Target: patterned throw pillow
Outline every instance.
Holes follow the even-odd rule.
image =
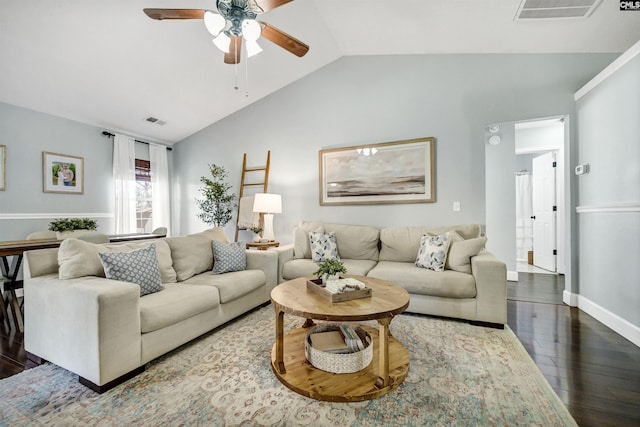
[[[142,249],[126,252],[99,252],[98,254],[104,269],[106,278],[128,282],[135,283],[140,286],[140,295],[142,296],[159,291],[163,289],[159,267],[156,255],[156,247],[152,244]]]
[[[228,272],[241,271],[246,269],[246,258],[245,243],[241,242],[235,242],[227,243],[214,240],[212,244],[214,263],[212,274],[220,274]]]
[[[448,232],[437,236],[433,236],[426,234],[421,237],[420,248],[415,263],[416,266],[423,268],[427,268],[439,272],[444,271],[448,248],[450,243]]]
[[[313,262],[322,262],[326,260],[331,259],[340,261],[340,257],[338,252],[336,236],[333,232],[328,233],[328,234],[310,231],[309,235],[311,254]]]

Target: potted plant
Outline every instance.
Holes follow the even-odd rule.
[[[250,229],[255,235],[253,239],[253,242],[258,242],[261,240],[261,236],[262,228],[261,226],[253,226],[255,227],[251,227]]]
[[[57,219],[49,223],[49,230],[57,232],[57,239],[63,239],[75,235],[82,234],[96,230],[98,226],[97,221],[89,218],[64,218],[62,219]]]
[[[319,269],[313,273],[313,274],[322,279],[323,285],[328,280],[334,280],[339,278],[339,273],[346,273],[347,270],[343,262],[338,260],[332,259],[328,259],[317,264]]]
[[[196,199],[197,204],[201,211],[197,217],[207,224],[217,227],[222,227],[231,221],[233,209],[236,207],[234,201],[236,197],[235,193],[230,193],[232,186],[226,182],[228,174],[225,168],[211,163],[209,166],[211,177],[202,176],[200,180],[203,186],[199,189],[203,196],[203,199]]]

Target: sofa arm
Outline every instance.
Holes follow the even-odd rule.
[[[286,245],[272,249],[272,250],[278,254],[278,284],[285,282],[282,274],[284,265],[286,262],[294,259],[294,244]]]
[[[91,276],[67,280],[58,279],[57,274],[25,279],[24,288],[25,330],[24,335],[25,350],[75,373],[97,385],[103,385],[139,367],[141,362],[141,335],[139,301],[140,287],[135,284]]]
[[[507,324],[507,281],[506,264],[486,250],[471,258],[471,268],[476,284],[477,298],[477,319],[488,322],[503,324]]]
[[[278,276],[278,258],[276,253],[272,252],[272,250],[246,250],[247,258],[247,263],[246,270],[261,270],[264,272],[266,280],[267,301],[269,301],[271,290],[278,284],[277,280]]]

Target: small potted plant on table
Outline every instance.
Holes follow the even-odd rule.
[[[339,278],[339,273],[346,273],[347,270],[343,262],[333,259],[328,259],[317,264],[319,269],[313,273],[313,274],[322,279],[322,283],[325,284],[327,280],[334,280]]]
[[[55,231],[59,240],[93,231],[98,227],[97,221],[89,218],[65,218],[63,219],[58,219],[50,222],[49,227],[49,231]]]

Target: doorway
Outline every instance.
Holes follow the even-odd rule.
[[[522,273],[535,273],[552,274],[563,273],[564,257],[564,242],[563,238],[564,220],[564,210],[561,201],[564,196],[564,175],[563,171],[565,138],[564,117],[527,121],[515,123],[516,185],[516,246],[517,272]]]

